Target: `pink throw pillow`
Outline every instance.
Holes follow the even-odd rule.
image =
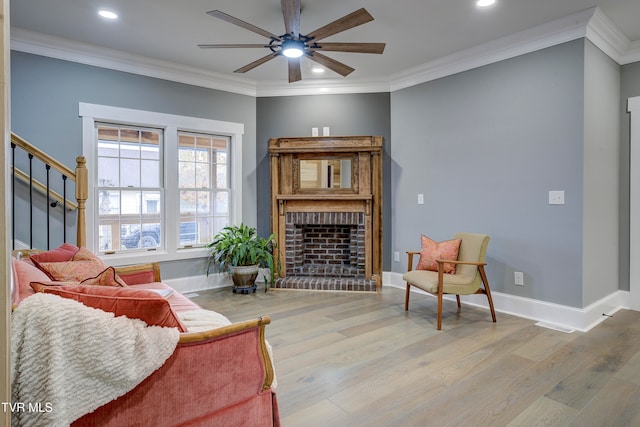
[[[57,248],[50,250],[42,252],[35,253],[30,255],[30,258],[35,265],[40,268],[39,264],[45,262],[62,262],[71,260],[76,253],[80,249],[76,246],[68,243],[64,243]]]
[[[436,260],[450,260],[455,261],[458,259],[458,255],[461,242],[461,239],[456,239],[440,242],[435,241],[426,236],[422,235],[421,238],[421,248],[420,259],[416,268],[418,270],[423,270],[438,271],[438,265]],[[456,270],[456,265],[451,263],[443,263],[443,269],[444,273],[451,274],[455,274]]]
[[[89,278],[93,278],[97,276],[105,270],[107,266],[103,263],[101,259],[96,256],[84,247],[79,249],[75,255],[69,261],[61,262],[42,262],[37,266],[42,270],[54,281],[82,281]]]
[[[31,282],[45,281],[49,281],[50,279],[46,274],[33,265],[23,261],[12,258],[12,266],[14,274],[15,285],[16,287],[13,303],[17,304],[25,298],[35,293],[34,292],[30,285]]]
[[[152,291],[118,287],[82,285],[74,286],[46,286],[34,282],[33,287],[36,292],[44,292],[75,300],[87,306],[113,313],[117,316],[124,316],[134,319],[139,319],[151,326],[176,327],[183,333],[187,330],[176,315],[165,298]]]
[[[79,283],[80,285],[107,286],[126,287],[127,285],[123,280],[119,278],[115,271],[114,267],[108,267],[98,275],[95,277],[88,278]]]

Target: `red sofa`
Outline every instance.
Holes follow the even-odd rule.
[[[157,370],[129,392],[73,422],[72,426],[270,426],[280,426],[276,394],[272,386],[274,379],[274,370],[264,337],[265,326],[271,322],[268,315],[260,318],[200,332],[183,332],[172,356]],[[160,279],[160,271],[157,263],[117,268],[118,275],[130,286],[148,288],[169,288]],[[201,307],[179,293],[175,292],[169,299],[171,306],[177,312]],[[16,303],[28,296],[24,294],[30,283],[19,283],[30,279],[24,274],[14,274],[14,290],[17,294]]]

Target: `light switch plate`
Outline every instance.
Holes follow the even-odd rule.
[[[564,205],[565,203],[565,197],[564,191],[549,191],[549,204],[552,205]]]
[[[422,194],[418,194],[418,203],[419,205],[423,205],[424,203],[424,195]]]
[[[330,136],[330,127],[326,126],[328,127],[323,127],[323,136]]]

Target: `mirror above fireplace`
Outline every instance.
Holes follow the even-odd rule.
[[[352,173],[354,161],[353,156],[343,156],[341,157],[299,158],[294,159],[294,170],[298,170],[295,175],[296,183],[296,189],[300,191],[327,190],[350,190],[354,187],[352,181],[354,174]]]

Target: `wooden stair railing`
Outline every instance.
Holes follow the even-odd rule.
[[[86,166],[86,160],[83,155],[76,157],[76,167],[74,171],[39,149],[16,134],[12,132],[11,137],[13,175],[12,180],[12,192],[15,198],[15,178],[20,179],[28,184],[31,192],[33,188],[47,195],[47,215],[49,207],[49,201],[52,199],[63,204],[64,240],[66,240],[66,211],[70,208],[77,208],[77,227],[76,246],[86,246],[86,202],[88,195],[88,174]],[[61,174],[63,181],[69,179],[75,183],[75,203],[68,201],[66,197],[66,185],[62,196],[50,189],[48,184],[43,184],[34,179],[31,174],[24,173],[15,167],[15,150],[16,146],[28,154],[30,160],[36,158],[44,164],[48,172],[51,168]],[[12,237],[15,243],[15,201],[12,205]],[[30,208],[32,212],[32,198],[30,194]]]

